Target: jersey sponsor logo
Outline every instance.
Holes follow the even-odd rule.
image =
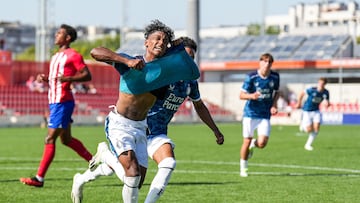
[[[257,88],[257,92],[258,92],[262,94],[259,96],[260,99],[264,99],[271,98],[271,89],[266,88],[266,89]]]
[[[167,108],[165,109],[176,111],[183,102],[184,102],[185,98],[176,96],[174,93],[170,93],[168,97],[166,99],[163,104],[163,108]]]
[[[322,103],[320,102],[324,99],[321,97],[314,97],[312,100],[313,103]]]

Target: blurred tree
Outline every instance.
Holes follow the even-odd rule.
[[[261,25],[259,24],[251,24],[247,26],[247,30],[246,34],[249,35],[260,35],[260,33]]]
[[[256,35],[256,36],[261,34],[261,25],[259,24],[251,24],[247,26],[247,33],[245,34],[250,35]],[[281,32],[280,31],[279,27],[275,26],[270,26],[266,28],[265,33],[265,34],[272,35],[277,35]]]
[[[34,61],[35,59],[35,47],[34,45],[29,47],[23,52],[15,55],[15,60],[26,61]]]
[[[271,35],[276,35],[280,34],[280,28],[277,26],[270,26],[266,28],[266,34]]]

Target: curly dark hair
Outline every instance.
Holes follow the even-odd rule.
[[[182,44],[183,43],[185,47],[189,47],[195,51],[196,53],[197,49],[197,45],[196,42],[192,39],[188,37],[179,37],[180,40],[182,40]]]
[[[65,29],[66,33],[71,37],[71,42],[74,42],[77,38],[77,33],[76,29],[71,26],[70,26],[66,24],[62,24],[60,27],[60,28]]]
[[[172,41],[174,38],[174,31],[169,27],[160,21],[156,19],[157,20],[152,20],[150,24],[149,25],[145,27],[144,36],[146,40],[149,36],[151,34],[156,31],[160,31],[165,33],[169,40],[170,41]]]

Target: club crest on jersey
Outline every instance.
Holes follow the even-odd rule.
[[[256,87],[259,86],[259,82],[255,82],[254,84]]]
[[[269,82],[269,85],[272,89],[274,86],[274,82],[272,80]]]

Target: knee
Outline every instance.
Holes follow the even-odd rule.
[[[260,142],[258,140],[257,145],[257,147],[260,148],[264,148],[266,146],[267,142],[266,141]]]
[[[176,165],[176,160],[172,157],[168,157],[164,159],[158,164],[158,168],[167,168],[173,170],[175,169]]]
[[[68,146],[69,142],[70,144],[71,139],[69,139],[65,138],[65,139],[61,137],[61,143],[64,145]]]
[[[49,133],[45,138],[44,142],[46,143],[44,144],[54,144],[56,139],[55,138],[55,137],[50,135]]]

